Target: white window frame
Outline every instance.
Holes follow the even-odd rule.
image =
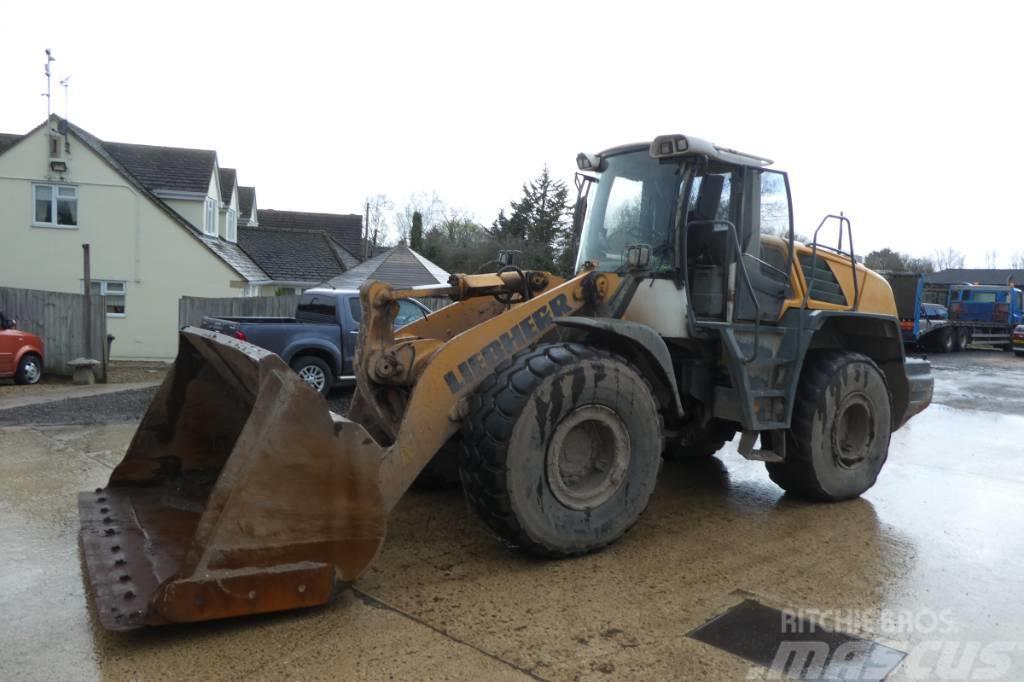
[[[91,283],[100,285],[99,295],[104,296],[112,295],[124,297],[124,310],[127,311],[127,282],[123,280],[107,280],[91,279]],[[126,317],[126,312],[119,313],[106,311],[107,317],[120,318]],[[110,284],[116,285],[120,285],[121,289],[118,291],[109,291]]]
[[[217,200],[209,196],[205,198],[204,215],[204,235],[217,237],[218,233],[218,219],[219,209]]]
[[[57,183],[31,183],[31,226],[38,227],[78,230],[78,204],[79,198],[77,186]],[[66,199],[73,198],[75,203],[76,223],[72,225],[58,223],[58,198],[61,190],[72,190],[74,197],[62,197]],[[38,187],[45,187],[51,189],[51,214],[54,222],[43,222],[36,220],[36,193]]]
[[[226,215],[226,239],[230,242],[237,243],[237,211],[233,208],[228,208]]]

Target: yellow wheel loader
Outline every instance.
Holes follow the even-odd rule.
[[[763,159],[679,134],[579,157],[574,227],[579,237],[576,275],[569,280],[509,265],[492,274],[454,275],[447,286],[402,289],[371,281],[360,289],[363,317],[356,357],[357,388],[349,417],[338,415],[278,357],[242,341],[190,327],[181,332],[178,358],[106,486],[80,495],[81,543],[99,621],[110,630],[214,619],[318,605],[328,601],[338,584],[359,579],[384,541],[389,513],[421,472],[456,451],[459,477],[471,506],[501,540],[532,554],[559,558],[593,552],[615,541],[634,524],[649,502],[663,457],[709,456],[738,433],[740,454],[763,461],[772,480],[792,494],[830,502],[858,496],[873,485],[887,457],[891,433],[931,401],[932,379],[928,362],[905,358],[893,295],[886,281],[856,262],[848,219],[832,215],[820,223],[809,245],[794,241],[788,178]],[[402,299],[444,295],[455,303],[396,331],[392,326]]]

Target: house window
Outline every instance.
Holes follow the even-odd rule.
[[[91,293],[95,295],[101,295],[105,297],[106,312],[109,317],[124,317],[126,308],[126,283],[122,281],[91,280]]]
[[[226,217],[226,237],[229,242],[237,242],[237,213],[235,209],[228,209]]]
[[[211,236],[217,236],[218,228],[218,211],[217,202],[214,198],[206,197],[205,210],[204,233]]]
[[[64,185],[33,184],[33,207],[33,225],[55,227],[77,227],[77,187]]]

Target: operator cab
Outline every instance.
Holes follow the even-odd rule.
[[[670,279],[688,291],[692,312],[699,321],[776,321],[786,298],[792,295],[789,276],[793,256],[791,201],[786,173],[766,169],[771,160],[726,149],[696,138],[672,135],[656,138],[654,142],[613,148],[596,155],[578,155],[580,197],[576,219],[582,222],[577,271],[588,261],[597,263],[601,270],[621,272],[643,270],[646,277]],[[648,246],[649,260],[629,256],[630,248]]]

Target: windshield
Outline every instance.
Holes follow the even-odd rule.
[[[651,267],[655,270],[672,268],[673,229],[677,199],[681,180],[681,164],[677,162],[658,162],[651,158],[645,149],[608,157],[606,169],[588,195],[586,221],[582,230],[576,269],[577,273],[586,260],[597,262],[601,270],[617,271],[625,268],[626,248],[638,244],[648,244],[651,248]]]

